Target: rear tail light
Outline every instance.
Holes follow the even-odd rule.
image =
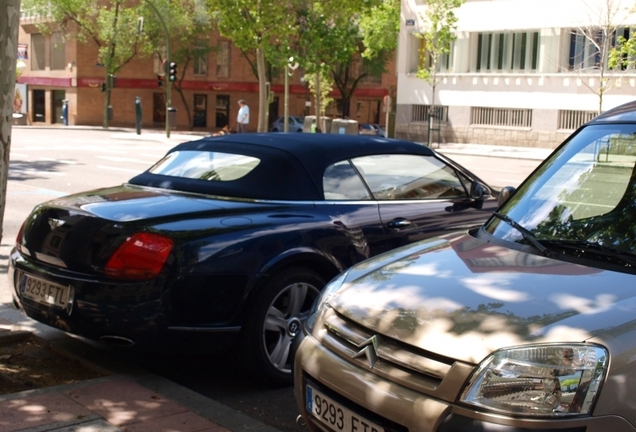
[[[16,237],[16,244],[19,245],[21,244],[22,240],[23,232],[26,224],[26,220],[21,226],[18,233]]]
[[[17,250],[22,251],[22,242],[23,234],[26,223],[26,220],[21,226],[18,233],[16,237],[16,246]]]
[[[172,249],[173,241],[169,238],[161,235],[150,233],[137,233],[127,239],[115,252],[109,260],[104,270],[105,275],[109,277],[116,278],[134,280],[148,280],[157,276],[162,269]]]

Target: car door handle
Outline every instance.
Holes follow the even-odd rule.
[[[388,223],[388,227],[392,229],[398,230],[402,230],[407,228],[411,225],[411,221],[407,219],[402,218],[398,218],[393,220]]]

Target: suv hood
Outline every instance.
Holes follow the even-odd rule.
[[[496,349],[532,342],[583,341],[606,330],[633,320],[636,315],[636,290],[632,285],[633,275],[582,266],[501,247],[467,235],[461,235],[444,239],[435,239],[390,252],[352,268],[340,290],[328,300],[330,306],[340,314],[374,332],[433,353],[476,364]]]

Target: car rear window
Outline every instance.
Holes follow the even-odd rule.
[[[190,150],[183,151],[175,151],[168,154],[148,170],[150,173],[192,179],[223,182],[236,180],[242,178],[259,165],[260,159],[255,157],[238,154]]]

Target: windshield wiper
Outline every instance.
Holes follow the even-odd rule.
[[[544,256],[552,258],[554,257],[554,254],[537,239],[533,233],[508,216],[494,211],[493,216],[494,216],[502,220],[514,228],[522,234],[523,238],[543,254]]]
[[[631,267],[636,265],[636,256],[632,253],[626,251],[622,251],[596,242],[592,242],[585,240],[566,240],[561,239],[557,240],[543,240],[547,243],[552,246],[577,250],[582,253],[590,253],[617,261],[621,262],[623,265]]]

